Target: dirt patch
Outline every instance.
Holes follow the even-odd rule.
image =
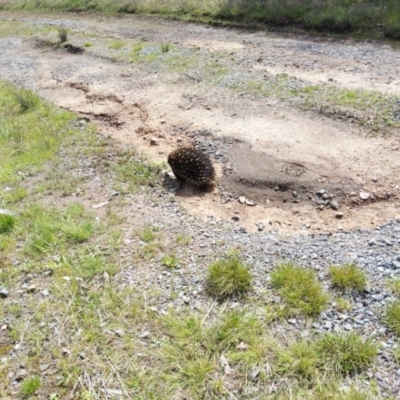
[[[400,142],[397,134],[389,138],[363,136],[363,129],[333,115],[329,117],[288,107],[274,99],[259,98],[193,81],[180,81],[175,74],[154,72],[150,65],[117,63],[88,52],[76,56],[67,52],[45,50],[34,41],[20,42],[4,45],[0,73],[5,78],[34,88],[45,98],[86,118],[98,125],[100,132],[122,142],[132,144],[141,152],[156,161],[165,163],[169,152],[179,146],[188,143],[198,146],[208,153],[215,162],[219,184],[213,193],[202,193],[184,184],[176,193],[177,199],[192,213],[220,218],[233,218],[244,229],[256,231],[260,223],[266,226],[290,231],[309,230],[320,231],[374,226],[400,214],[399,192],[400,188]],[[225,53],[230,57],[232,52],[244,61],[239,66],[254,71],[255,62],[259,67],[255,74],[263,73],[262,68],[272,68],[276,72],[300,70],[303,78],[313,83],[317,66],[323,63],[326,78],[340,69],[343,75],[363,84],[379,74],[378,88],[385,89],[383,75],[389,80],[395,70],[399,54],[383,45],[361,43],[363,54],[353,44],[267,37],[260,34],[240,33],[225,29],[208,29],[196,26],[196,36],[185,23],[176,31],[176,24],[162,23],[162,41],[184,46],[197,46],[205,51]],[[103,21],[99,25],[107,28],[107,33],[132,38],[143,34],[142,30],[127,32],[131,28],[108,24]],[[370,69],[359,74],[342,68],[346,60],[359,64],[353,57],[369,62]],[[88,32],[98,32],[99,27],[88,18],[79,20]],[[147,20],[146,33],[152,40],[161,35],[158,26],[150,27]],[[375,54],[390,55],[389,67],[380,65],[378,60],[371,61]],[[13,65],[18,65],[18,78],[9,68]],[[343,80],[344,87],[351,87],[350,81]],[[231,58],[234,69],[238,59]]]

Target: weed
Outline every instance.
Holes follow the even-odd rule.
[[[67,42],[68,38],[68,33],[66,29],[64,28],[58,28],[58,35],[60,43],[61,44]]]
[[[399,336],[400,336],[400,301],[398,300],[386,307],[384,319],[385,323]]]
[[[187,245],[191,242],[192,238],[189,236],[184,235],[180,234],[176,236],[176,240],[178,244]]]
[[[163,265],[169,268],[176,268],[179,263],[179,261],[177,257],[173,254],[168,254],[170,255],[164,255],[161,260],[162,265]]]
[[[349,265],[337,266],[332,266],[328,269],[331,276],[331,280],[333,287],[337,287],[341,290],[346,291],[353,290],[361,292],[366,289],[366,278],[364,273],[360,268],[353,264],[347,264]]]
[[[88,48],[93,46],[93,43],[89,42],[85,42],[84,45],[84,47]]]
[[[373,363],[378,351],[377,345],[373,343],[371,339],[363,339],[358,335],[352,332],[347,334],[339,334],[337,333],[324,335],[318,342],[318,348],[321,355],[324,359],[324,364],[326,369],[342,375],[348,375],[364,370]]]
[[[230,256],[224,259],[219,260],[211,264],[208,269],[206,281],[207,292],[213,297],[219,300],[222,300],[228,297],[235,296],[240,297],[246,294],[250,289],[252,282],[252,276],[248,267],[242,263],[238,256]]]
[[[15,224],[15,218],[11,215],[0,213],[0,234],[3,233],[7,233],[11,231]]]
[[[158,228],[150,226],[141,230],[138,234],[140,239],[145,242],[147,243],[153,241],[156,237],[156,233],[158,230]]]
[[[28,398],[31,396],[40,389],[41,385],[41,381],[39,376],[34,376],[26,378],[25,378],[23,382],[21,384],[21,391],[23,398]]]
[[[272,281],[272,286],[279,289],[282,296],[290,306],[300,310],[307,316],[314,317],[320,314],[327,305],[328,301],[328,296],[324,294],[321,285],[317,280],[314,272],[308,269],[290,264],[280,264],[271,274]]]
[[[163,44],[165,43],[161,44],[161,49],[162,53],[168,53],[170,51],[171,47],[171,45],[167,43]]]

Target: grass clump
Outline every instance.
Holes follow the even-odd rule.
[[[357,372],[363,371],[373,363],[378,351],[378,346],[369,339],[363,339],[358,335],[352,332],[345,334],[339,334],[337,333],[324,335],[318,342],[318,350],[324,360],[325,369],[343,375],[351,375]]]
[[[389,326],[389,328],[393,330],[399,337],[400,335],[400,301],[398,300],[391,304],[392,305],[387,306],[384,318],[385,323]]]
[[[233,255],[223,259],[219,260],[213,263],[209,266],[206,281],[207,292],[213,297],[219,300],[222,300],[228,297],[235,296],[240,297],[246,294],[251,287],[252,281],[252,276],[248,266],[244,265],[237,255]]]
[[[161,49],[162,53],[168,53],[170,50],[171,49],[171,45],[167,43],[163,43],[162,45],[161,43]]]
[[[317,375],[320,362],[320,355],[316,346],[315,343],[308,340],[300,340],[289,344],[289,346],[281,348],[277,353],[277,363],[276,367],[278,372],[300,380],[311,380]]]
[[[331,277],[332,286],[344,291],[354,290],[360,292],[365,290],[367,281],[364,273],[360,268],[353,264],[347,264],[349,265],[337,266],[330,266],[329,270]]]
[[[167,254],[169,255],[164,255],[161,260],[162,265],[167,267],[170,268],[174,268],[178,266],[179,262],[178,258],[173,254]]]
[[[139,237],[142,241],[147,243],[151,242],[157,237],[156,233],[158,229],[155,227],[151,226],[143,228],[139,233],[138,232]]]
[[[314,317],[320,314],[327,305],[328,301],[328,296],[323,292],[321,284],[317,280],[314,272],[308,269],[290,264],[280,264],[271,274],[272,282],[272,286],[280,290],[281,295],[286,302],[292,307],[298,309],[307,316]]]
[[[41,381],[39,376],[33,376],[27,378],[22,382],[21,387],[21,393],[24,399],[29,398],[36,392],[40,389],[41,385]]]
[[[25,112],[34,110],[34,109],[38,108],[41,103],[40,97],[30,90],[25,88],[12,87],[10,90],[12,95],[14,99],[20,106],[21,112]]]
[[[11,231],[15,224],[15,220],[13,216],[11,215],[0,213],[0,234],[3,233],[7,233]]]
[[[125,42],[121,40],[115,40],[111,42],[108,47],[110,49],[118,50],[124,47],[125,46]]]
[[[60,43],[61,44],[67,42],[68,38],[68,33],[66,29],[64,28],[58,28],[58,35]]]

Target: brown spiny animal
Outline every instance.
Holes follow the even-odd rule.
[[[170,153],[168,157],[168,163],[171,167],[173,172],[178,179],[182,179],[191,183],[203,189],[215,185],[215,170],[209,157],[200,150],[193,147],[183,146]]]

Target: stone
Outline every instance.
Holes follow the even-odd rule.
[[[340,206],[338,202],[334,200],[333,200],[329,202],[329,205],[332,209],[337,210],[338,210]]]
[[[336,218],[341,219],[342,219],[344,214],[341,212],[337,212],[335,215]]]
[[[0,298],[7,298],[9,294],[8,290],[5,288],[4,287],[0,287]]]
[[[368,200],[370,197],[370,193],[362,191],[359,194],[360,198],[363,200]]]

